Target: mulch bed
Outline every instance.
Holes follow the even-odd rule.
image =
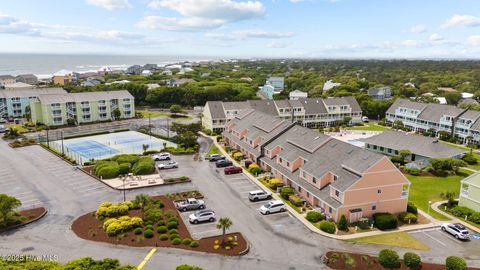
[[[24,220],[23,221],[13,224],[6,228],[0,228],[0,232],[6,231],[23,226],[35,221],[45,215],[47,210],[43,207],[40,207],[36,208],[25,210],[18,212],[19,216],[16,217],[19,222],[22,218]]]
[[[111,237],[106,234],[102,227],[103,221],[97,219],[94,214],[96,212],[92,212],[79,217],[75,220],[71,227],[75,234],[79,237],[87,240],[138,247],[152,246],[159,247],[170,247],[182,249],[213,253],[231,256],[236,256],[240,255],[247,250],[248,245],[241,233],[230,233],[225,236],[237,237],[238,245],[229,250],[221,248],[214,250],[215,240],[221,241],[221,235],[197,240],[200,245],[196,249],[184,244],[173,245],[169,239],[164,241],[159,240],[160,233],[157,232],[157,225],[153,225],[154,235],[152,238],[144,238],[143,233],[140,235],[136,235],[131,231],[126,233],[122,236],[115,236]],[[165,205],[162,211],[174,210],[178,218],[179,222],[177,230],[181,239],[192,238],[186,226],[177,211],[172,200],[165,196],[158,196],[153,198],[162,201]],[[141,210],[131,210],[128,215],[142,217]]]
[[[337,252],[331,251],[326,253],[326,257],[328,258],[325,263],[329,267],[333,269],[358,269],[381,270],[386,270],[383,266],[378,263],[378,257],[362,254],[358,254],[342,252]],[[422,262],[421,270],[444,270],[445,266],[444,265]],[[411,270],[404,265],[402,260],[400,268],[395,269],[402,270]],[[353,261],[353,265],[352,263],[348,264],[344,262],[346,262],[345,256],[349,256]],[[336,254],[338,255],[338,259],[332,259],[332,255]],[[470,270],[478,270],[478,268],[467,268]]]

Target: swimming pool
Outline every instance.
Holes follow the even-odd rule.
[[[365,145],[365,143],[358,140],[352,139],[348,140],[347,142],[355,146],[363,148]]]
[[[175,143],[160,139],[141,133],[134,131],[127,131],[125,132],[113,133],[84,137],[64,140],[63,145],[63,150],[66,156],[76,160],[79,165],[92,159],[98,160],[108,158],[120,154],[139,154],[143,153],[143,145],[149,145],[148,150],[160,150],[165,147],[178,147]],[[57,141],[51,142],[50,146],[60,153],[62,152],[62,141]]]

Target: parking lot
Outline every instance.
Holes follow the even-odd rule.
[[[8,191],[8,196],[13,196],[21,201],[22,205],[19,210],[29,209],[43,206],[43,202],[35,192],[29,187],[20,181],[18,174],[13,167],[7,166],[2,166],[0,169],[0,193]]]
[[[455,237],[448,233],[443,231],[439,228],[433,228],[435,229],[430,229],[411,232],[409,233],[413,236],[431,248],[431,251],[440,255],[441,257],[444,253],[446,257],[449,256],[449,251],[453,249],[462,251],[465,258],[471,260],[480,260],[480,234],[469,231],[471,240],[467,241],[457,240]]]

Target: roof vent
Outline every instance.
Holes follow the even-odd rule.
[[[314,139],[314,140],[318,140],[320,137],[321,136],[316,136]]]
[[[351,154],[354,150],[355,149],[350,149],[347,153],[347,154]]]
[[[319,100],[316,100],[316,103],[319,103]]]

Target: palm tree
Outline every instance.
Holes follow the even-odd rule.
[[[145,155],[147,151],[150,146],[149,144],[143,144],[142,146],[143,150],[143,154]]]
[[[451,191],[447,191],[445,192],[441,192],[440,197],[443,199],[447,200],[447,206],[448,208],[452,207],[453,203],[455,202],[456,194],[456,193]]]
[[[142,212],[142,220],[144,216],[144,211],[146,207],[150,204],[151,200],[151,198],[149,195],[145,194],[140,194],[136,196],[134,202],[135,204],[139,205],[140,208]]]
[[[225,243],[225,238],[226,230],[227,230],[233,225],[232,221],[228,218],[226,217],[222,217],[224,218],[220,218],[216,226],[217,228],[222,230],[222,244]]]

